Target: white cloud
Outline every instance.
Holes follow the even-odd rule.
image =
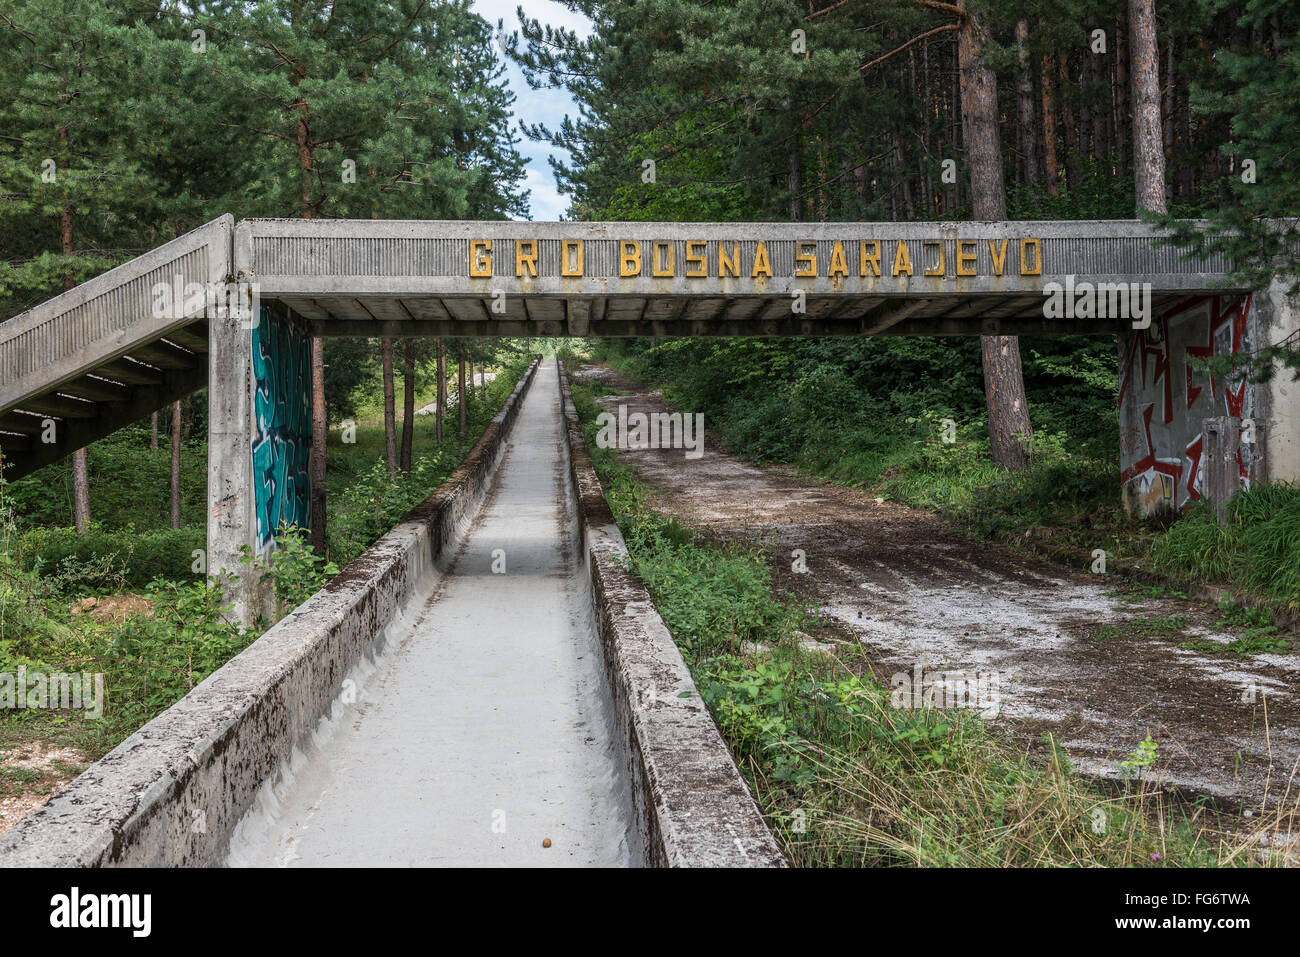
[[[530,220],[535,221],[557,221],[567,212],[570,200],[569,196],[558,193],[554,177],[543,156],[529,165],[525,174],[524,187],[530,190]]]
[[[544,24],[573,30],[584,36],[590,32],[591,24],[584,16],[550,0],[480,0],[473,0],[472,9],[495,26],[498,20],[504,20],[505,29],[510,33],[519,27],[517,8],[522,6],[527,17],[540,20]]]

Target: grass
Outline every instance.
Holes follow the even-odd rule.
[[[1134,638],[1165,637],[1182,635],[1190,623],[1190,616],[1185,614],[1174,614],[1166,616],[1148,616],[1122,620],[1116,624],[1103,626],[1096,631],[1096,639],[1103,640],[1122,638]]]
[[[1237,591],[1262,597],[1290,609],[1300,609],[1300,487],[1286,483],[1262,484],[1233,498],[1228,504],[1225,524],[1218,525],[1211,509],[1198,507],[1189,511],[1156,542],[1150,552],[1150,564],[1190,578],[1223,583]]]
[[[1278,630],[1271,622],[1271,616],[1263,609],[1245,606],[1230,598],[1226,598],[1218,604],[1221,617],[1215,626],[1220,629],[1240,632],[1228,642],[1221,642],[1210,639],[1199,639],[1181,643],[1184,648],[1215,656],[1242,657],[1257,654],[1287,654],[1291,649],[1291,642],[1280,635]]]
[[[1104,793],[1072,771],[1062,749],[1050,738],[1040,752],[1025,748],[969,711],[896,708],[887,689],[873,677],[866,655],[853,643],[834,655],[806,651],[794,634],[818,626],[795,596],[776,593],[767,559],[758,548],[703,540],[688,528],[647,508],[648,493],[629,468],[594,443],[595,389],[574,383],[574,397],[605,492],[628,544],[631,562],[649,589],[775,835],[793,864],[809,866],[1204,866],[1275,862],[1206,807],[1173,804],[1138,775],[1118,793]],[[1255,827],[1281,829],[1292,822],[1278,814]]]
[[[1110,597],[1114,597],[1125,603],[1144,603],[1153,599],[1172,598],[1182,600],[1189,600],[1191,596],[1187,592],[1168,585],[1126,581],[1120,588],[1106,593]]]

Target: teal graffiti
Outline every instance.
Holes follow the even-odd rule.
[[[252,356],[255,385],[255,408],[256,430],[252,451],[257,520],[257,550],[264,553],[273,544],[275,532],[282,525],[309,526],[311,419],[310,392],[310,343],[308,337],[264,305],[258,322],[252,331]]]

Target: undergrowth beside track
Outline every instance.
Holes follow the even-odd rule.
[[[1064,752],[1051,739],[1033,753],[971,711],[897,707],[856,644],[843,645],[833,654],[806,650],[796,636],[818,626],[796,596],[777,592],[766,559],[759,548],[707,540],[679,522],[648,507],[648,490],[611,450],[597,447],[594,421],[603,387],[573,382],[573,394],[595,465],[634,564],[684,655],[699,689],[792,864],[807,866],[1220,866],[1275,862],[1259,850],[1258,833],[1291,824],[1280,814],[1256,823],[1256,835],[1241,835],[1208,806],[1175,803],[1147,784],[1140,768],[1147,756],[1134,751],[1132,776],[1118,793],[1104,792],[1074,773]]]

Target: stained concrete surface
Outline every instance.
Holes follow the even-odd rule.
[[[232,866],[631,865],[628,832],[632,820],[628,785],[607,715],[609,704],[587,595],[575,561],[574,532],[568,516],[556,366],[546,361],[528,392],[488,497],[445,573],[430,585],[428,600],[389,630],[385,651],[354,673],[355,703],[340,702],[268,785],[233,837],[228,861]]]

